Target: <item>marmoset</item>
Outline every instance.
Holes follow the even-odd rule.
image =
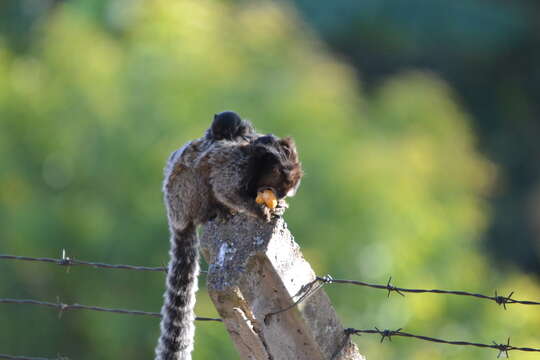
[[[206,138],[209,140],[231,140],[236,141],[252,139],[258,135],[249,121],[241,118],[238,114],[232,111],[225,111],[214,115],[214,119],[210,127],[206,133]]]
[[[199,246],[196,227],[218,216],[229,217],[233,212],[245,213],[266,222],[281,214],[286,206],[285,197],[294,195],[300,183],[303,173],[295,145],[291,138],[279,138],[273,135],[258,135],[249,122],[232,112],[223,112],[215,116],[212,124],[203,137],[189,142],[171,155],[166,166],[163,190],[171,238],[170,259],[167,272],[166,289],[162,310],[161,333],[156,351],[156,360],[190,360],[194,341],[194,308],[199,268]],[[258,199],[264,191],[265,197],[269,193],[277,198],[277,207],[270,207]]]

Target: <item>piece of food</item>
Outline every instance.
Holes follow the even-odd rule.
[[[258,192],[256,199],[255,199],[258,204],[263,204],[263,203],[268,207],[272,209],[276,208],[277,204],[277,200],[276,196],[272,190],[268,189],[261,191]]]

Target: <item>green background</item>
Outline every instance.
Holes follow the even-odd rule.
[[[455,289],[491,294],[515,292],[514,298],[540,300],[539,281],[519,257],[501,265],[484,241],[502,208],[495,202],[508,169],[487,153],[477,129],[478,116],[465,100],[466,96],[447,73],[430,71],[420,65],[389,73],[372,71],[365,82],[358,80],[358,64],[331,51],[323,31],[339,28],[340,21],[329,24],[311,15],[316,32],[302,18],[292,4],[265,1],[241,2],[198,0],[164,1],[76,1],[55,4],[28,1],[0,4],[2,26],[0,33],[0,253],[33,256],[59,257],[65,248],[68,256],[83,260],[156,266],[167,263],[168,234],[161,192],[162,170],[169,153],[187,141],[203,134],[215,112],[231,109],[252,120],[259,131],[295,137],[306,174],[299,191],[285,217],[304,254],[318,274],[385,284],[390,275],[397,286]],[[493,302],[432,294],[386,297],[385,291],[342,285],[325,287],[346,327],[395,329],[452,340],[503,342],[511,335],[513,345],[539,347],[540,312],[535,307],[512,305],[505,311]],[[81,311],[63,313],[40,307],[0,304],[0,353],[54,358],[59,354],[74,359],[151,359],[158,334],[158,319]],[[69,270],[50,264],[0,261],[0,296],[133,309],[159,311],[164,284],[164,274],[73,267]],[[368,359],[494,359],[497,351],[435,344],[401,337],[380,345],[378,336],[366,335],[354,339]],[[199,323],[194,359],[237,359],[237,355],[221,323]],[[201,277],[196,311],[199,316],[216,316]],[[509,248],[524,248],[535,259],[537,249],[508,237]],[[395,38],[396,46],[408,45],[397,31],[379,39]],[[410,45],[429,47],[418,33]],[[534,359],[535,355],[512,352],[513,359]],[[485,43],[504,41],[487,32]],[[472,33],[466,27],[456,37],[464,40]],[[456,49],[471,55],[477,47]],[[349,13],[365,13],[356,8]]]

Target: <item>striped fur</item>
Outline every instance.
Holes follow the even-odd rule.
[[[170,255],[166,283],[166,291],[164,295],[164,303],[161,310],[162,318],[160,326],[161,334],[156,351],[156,360],[191,360],[191,353],[193,349],[194,335],[195,330],[194,317],[195,294],[198,288],[197,279],[199,272],[199,266],[198,239],[195,226],[191,224],[182,231],[172,231]]]

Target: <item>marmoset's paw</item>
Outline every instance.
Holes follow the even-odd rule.
[[[263,205],[263,219],[265,222],[269,222],[271,221],[273,216],[273,210]]]
[[[277,202],[277,206],[273,210],[273,216],[276,217],[283,216],[285,212],[289,205],[288,204],[284,199],[282,199]]]

